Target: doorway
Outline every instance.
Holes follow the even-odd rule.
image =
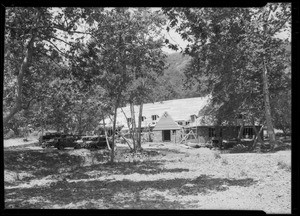
[[[162,133],[162,140],[165,141],[171,141],[171,131],[169,130],[163,130]]]

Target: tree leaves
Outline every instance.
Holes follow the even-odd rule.
[[[235,113],[241,112],[247,109],[256,115],[257,118],[263,118],[261,107],[263,107],[262,88],[262,78],[261,74],[262,66],[262,55],[265,55],[268,60],[268,64],[269,78],[272,79],[271,85],[284,86],[285,81],[280,77],[284,74],[285,62],[289,59],[284,58],[286,51],[281,52],[279,47],[283,46],[284,42],[273,37],[274,33],[271,29],[275,26],[283,27],[285,22],[289,19],[289,8],[286,13],[284,7],[290,7],[287,5],[271,4],[263,9],[231,8],[163,8],[164,13],[167,15],[170,21],[169,27],[173,27],[179,18],[182,21],[176,29],[185,41],[192,37],[195,40],[183,52],[193,57],[186,70],[187,83],[194,83],[195,80],[201,84],[208,82],[208,90],[212,95],[213,100],[218,107],[214,113],[220,120],[231,120]],[[264,11],[270,11],[273,6],[282,8],[276,16],[282,19],[272,18],[264,22],[268,27],[267,31],[263,31],[261,24],[261,19],[267,19],[263,16],[259,16]],[[176,47],[169,45],[170,49]],[[281,57],[284,61],[279,61]]]

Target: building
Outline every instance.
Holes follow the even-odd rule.
[[[237,125],[230,125],[218,126],[214,124],[214,117],[205,115],[203,111],[208,103],[209,101],[209,97],[198,97],[192,98],[171,100],[152,103],[143,104],[142,122],[141,126],[143,131],[152,131],[152,140],[156,142],[161,142],[169,141],[179,143],[180,141],[189,130],[193,130],[196,135],[199,142],[203,143],[218,139],[228,139],[237,138],[240,128],[237,120]],[[128,125],[131,127],[132,120],[131,118],[130,105],[117,109],[117,126],[122,129],[125,133],[129,130]],[[245,138],[253,138],[255,134],[252,125],[246,125],[243,130],[242,137]],[[134,106],[136,125],[138,124],[139,106]],[[112,126],[112,119],[106,119],[105,121],[107,126]],[[258,132],[261,126],[256,126]]]
[[[143,105],[142,121],[141,125],[143,129],[147,128],[151,128],[152,131],[156,124],[166,111],[178,125],[183,126],[188,126],[192,121],[196,119],[195,117],[198,116],[198,112],[208,103],[208,97],[197,97],[195,98],[191,98],[171,100],[159,102],[152,103],[148,103]],[[117,120],[116,124],[119,126],[123,126],[123,130],[128,130],[128,122],[131,126],[132,119],[131,118],[130,105],[117,109]],[[139,110],[139,106],[134,106],[136,125],[138,122]],[[107,126],[112,126],[112,119],[108,118],[105,122]]]
[[[159,142],[164,141],[162,142],[168,141],[175,142],[175,143],[180,141],[182,136],[182,127],[177,124],[173,119],[166,111],[161,117],[153,129],[153,141],[155,142]]]

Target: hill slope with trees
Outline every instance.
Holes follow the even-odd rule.
[[[168,54],[165,60],[167,67],[164,71],[163,76],[159,80],[159,86],[155,92],[156,98],[155,96],[155,101],[162,101],[167,100],[187,98],[204,96],[203,88],[201,89],[199,84],[195,82],[196,83],[187,83],[187,78],[185,74],[185,70],[191,59],[191,57],[187,55],[184,55],[180,53],[172,53]]]

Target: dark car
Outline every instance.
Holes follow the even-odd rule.
[[[58,137],[54,137],[54,138],[44,141],[43,141],[41,146],[43,147],[41,148],[47,148],[53,146],[55,146],[56,145],[58,141]]]
[[[59,132],[48,132],[44,135],[39,137],[39,143],[43,148],[53,146],[56,144],[58,138],[61,137],[62,134]]]
[[[60,137],[56,139],[56,143],[55,143],[54,147],[56,147],[56,148],[61,150],[67,147],[73,147],[75,148],[78,143],[76,143],[78,142],[76,141],[81,139],[81,136],[77,135],[64,135],[60,136]]]
[[[236,139],[232,139],[230,140],[223,140],[220,146],[222,150],[223,149],[227,149],[232,148],[236,145],[238,144],[238,140]]]
[[[75,148],[85,148],[92,149],[90,148],[98,149],[102,149],[107,147],[106,138],[106,137],[101,135],[99,136],[86,136],[82,137],[82,139],[77,141],[77,144]],[[109,138],[109,143],[110,147],[112,146],[112,142]]]

